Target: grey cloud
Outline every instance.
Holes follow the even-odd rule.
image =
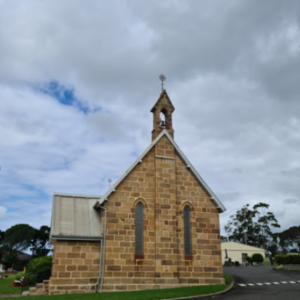
[[[285,199],[283,202],[287,204],[297,204],[295,203],[299,204],[300,202],[300,200],[298,199]]]
[[[268,202],[280,219],[283,229],[299,223],[296,215],[282,199],[294,199],[300,193],[299,180],[300,114],[299,91],[299,30],[300,2],[294,1],[155,1],[144,3],[134,1],[89,1],[83,4],[79,1],[36,1],[16,4],[12,1],[0,2],[0,102],[0,135],[2,175],[0,205],[6,207],[4,203],[12,196],[23,197],[23,201],[29,203],[40,191],[49,197],[40,212],[34,211],[31,216],[47,215],[51,207],[51,195],[54,191],[101,194],[106,191],[108,178],[117,179],[151,142],[152,115],[149,111],[159,96],[160,90],[159,74],[164,73],[167,77],[165,86],[176,109],[173,116],[175,140],[205,180],[225,204],[228,211],[220,216],[222,227],[231,214],[247,203]],[[101,107],[100,111],[84,115],[75,108],[61,105],[50,97],[42,94],[31,88],[52,80],[73,87],[76,96],[92,109]],[[8,220],[17,215],[7,211]],[[284,204],[286,213],[280,212]]]

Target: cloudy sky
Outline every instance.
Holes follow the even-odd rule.
[[[50,225],[50,220],[53,192],[101,195],[108,189],[108,179],[115,181],[151,142],[152,116],[150,110],[161,92],[158,76],[162,73],[166,75],[165,87],[176,109],[173,115],[176,142],[228,210],[220,215],[222,231],[230,215],[245,204],[268,203],[284,230],[299,224],[300,198],[300,30],[300,1],[253,0],[219,1],[204,0],[168,1],[77,1],[73,0],[29,1],[0,0],[0,229],[4,230],[15,224],[27,223],[35,227]]]

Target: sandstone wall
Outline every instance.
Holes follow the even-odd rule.
[[[163,137],[116,189],[105,204],[108,210],[105,273],[103,290],[127,290],[174,287],[179,285],[214,284],[224,283],[222,276],[222,270],[219,229],[219,213],[210,198],[177,154],[173,146],[166,137]],[[144,259],[135,258],[135,206],[138,201],[142,201],[144,205]],[[189,257],[184,256],[183,208],[187,203],[192,209],[191,215],[193,255]]]
[[[52,272],[49,284],[49,295],[71,293],[90,293],[94,292],[94,288],[97,281],[99,269],[100,242],[70,241],[55,240],[54,242],[53,261]]]
[[[164,288],[205,284],[223,284],[219,222],[219,213],[209,196],[184,163],[168,139],[164,136],[120,184],[103,205],[107,208],[105,268],[103,291],[134,290],[143,289]],[[77,242],[55,241],[52,277],[50,281],[50,293],[55,294],[71,292],[93,292],[98,275],[100,248],[99,242]],[[144,252],[143,257],[135,257],[135,206],[140,200],[144,206],[144,221],[143,240]],[[192,256],[185,256],[184,247],[183,207],[189,205],[191,212],[191,226]]]

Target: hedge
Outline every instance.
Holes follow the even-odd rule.
[[[300,255],[276,255],[274,258],[275,263],[278,264],[300,264]]]
[[[252,262],[262,263],[264,260],[263,256],[259,253],[254,253],[252,256]]]
[[[26,268],[26,272],[25,277],[28,284],[42,283],[44,279],[49,279],[51,275],[52,260],[52,256],[44,256],[46,257],[41,257],[31,260],[28,264]]]

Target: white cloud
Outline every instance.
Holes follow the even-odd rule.
[[[6,217],[7,209],[5,207],[1,206],[0,207],[0,219],[4,219]]]
[[[25,3],[14,1],[0,1],[0,140],[1,188],[0,205],[11,208],[6,213],[4,228],[9,227],[22,220],[36,226],[50,223],[51,195],[56,192],[103,194],[108,186],[108,178],[117,179],[150,143],[152,126],[152,115],[149,111],[157,99],[161,88],[157,76],[163,72],[167,77],[165,85],[176,109],[173,116],[175,140],[203,177],[224,203],[229,210],[221,216],[221,225],[225,224],[231,214],[247,203],[267,202],[284,229],[299,224],[293,204],[283,200],[299,198],[300,105],[299,100],[299,32],[300,6],[299,1],[233,1],[153,1],[141,4],[135,1],[42,1],[32,0]],[[64,105],[38,89],[53,81],[74,90],[74,94],[91,112],[87,115],[75,105]]]

